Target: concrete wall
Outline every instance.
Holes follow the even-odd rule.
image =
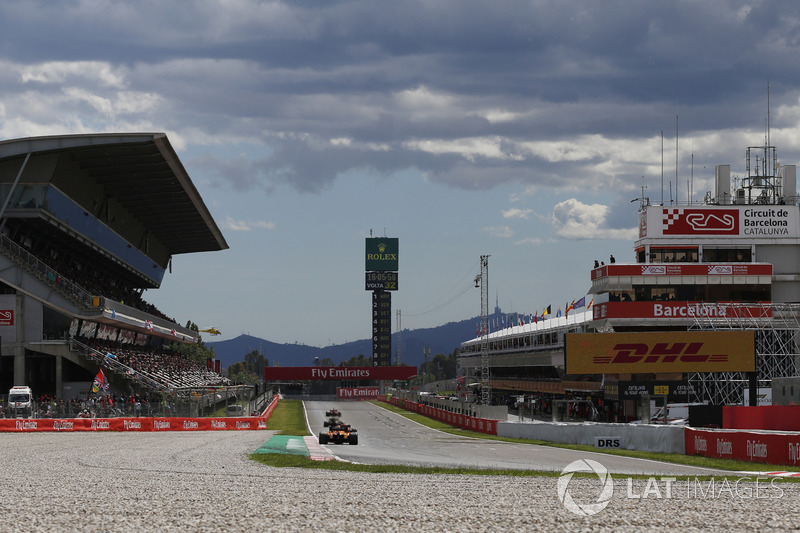
[[[581,444],[595,446],[595,437],[618,437],[622,439],[622,449],[666,453],[685,454],[684,426],[668,425],[600,423],[567,423],[551,422],[533,423],[499,422],[497,426],[497,436],[541,440],[557,443],[572,444]]]

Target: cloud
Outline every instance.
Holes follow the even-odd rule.
[[[529,237],[527,238],[521,239],[513,242],[516,245],[536,245],[544,243],[543,239],[536,237]]]
[[[118,2],[41,3],[0,3],[0,19],[13,21],[0,38],[4,53],[0,68],[0,97],[5,109],[0,132],[9,137],[49,133],[136,129],[175,132],[193,149],[240,143],[248,148],[237,155],[219,156],[212,166],[217,186],[271,193],[280,184],[305,192],[326,191],[340,176],[357,171],[380,177],[412,169],[422,172],[432,181],[455,189],[486,190],[512,183],[531,190],[589,191],[612,190],[626,196],[641,186],[643,175],[653,183],[661,173],[660,131],[673,133],[675,112],[682,114],[681,137],[695,142],[695,169],[741,159],[741,148],[760,141],[766,97],[763,78],[741,81],[748,64],[781,74],[772,84],[774,138],[781,139],[781,155],[788,163],[800,159],[800,142],[794,131],[800,111],[800,70],[793,68],[800,42],[787,37],[799,33],[800,21],[775,4],[750,9],[733,0],[686,9],[682,4],[635,5],[619,0],[602,3],[508,0],[489,3],[472,1],[402,2],[388,6],[366,0],[319,4],[214,0],[182,5],[144,0],[135,7]],[[679,164],[682,176],[690,174],[690,151],[683,147]]]
[[[503,218],[515,218],[528,219],[530,214],[533,211],[530,209],[525,209],[511,208],[502,212]]]
[[[553,210],[552,223],[556,233],[560,238],[575,240],[598,239],[615,239],[634,240],[637,235],[636,227],[629,228],[615,229],[607,227],[607,218],[611,210],[608,206],[600,204],[587,205],[573,198],[556,204]]]
[[[220,223],[221,228],[236,231],[242,231],[246,232],[255,229],[265,229],[270,230],[276,227],[275,223],[263,221],[254,221],[236,220],[229,216],[226,216],[225,220]]]
[[[497,226],[493,227],[489,227],[483,228],[483,231],[493,236],[503,238],[510,238],[513,234],[513,230],[508,226]]]

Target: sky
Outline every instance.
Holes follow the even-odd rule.
[[[494,0],[262,2],[250,0],[161,1],[77,0],[0,2],[0,139],[93,132],[165,132],[230,246],[226,251],[178,255],[159,289],[146,291],[144,298],[180,321],[221,330],[214,342],[248,334],[276,342],[328,346],[371,337],[371,294],[363,288],[366,237],[399,238],[399,290],[392,294],[393,332],[399,308],[402,329],[428,328],[481,315],[480,290],[474,286],[481,255],[488,255],[490,309],[528,314],[561,306],[588,293],[593,260],[632,262],[639,204],[643,194],[653,203],[699,201],[712,189],[715,165],[730,164],[733,177],[744,173],[746,147],[763,145],[768,134],[782,164],[800,164],[800,3],[793,1]]]

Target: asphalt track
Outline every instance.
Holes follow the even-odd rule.
[[[732,473],[716,470],[670,463],[552,447],[457,436],[429,428],[398,414],[368,402],[346,401],[323,402],[319,401],[305,401],[305,406],[308,425],[315,436],[324,430],[325,411],[335,408],[342,412],[342,421],[358,429],[359,445],[331,444],[323,446],[340,459],[364,464],[397,464],[421,466],[462,467],[500,469],[517,469],[561,472],[568,464],[580,459],[592,459],[600,463],[612,474],[681,475],[719,475]]]

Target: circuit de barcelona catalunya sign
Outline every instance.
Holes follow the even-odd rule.
[[[789,205],[730,205],[732,206],[707,208],[697,207],[674,207],[659,209],[650,209],[641,212],[639,232],[640,237],[655,237],[673,235],[690,235],[696,237],[725,236],[735,238],[796,238],[800,233],[800,211],[797,206]]]
[[[412,367],[375,366],[377,367],[270,367],[264,368],[264,381],[279,381],[294,380],[298,381],[315,380],[407,380],[417,376],[417,367]]]
[[[672,331],[666,332],[612,333],[565,334],[565,372],[571,374],[653,373],[658,372],[751,372],[755,370],[755,337],[753,331]]]

